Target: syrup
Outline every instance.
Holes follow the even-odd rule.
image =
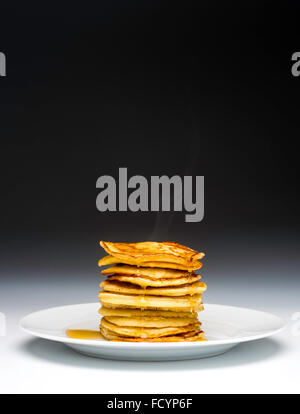
[[[78,339],[88,339],[90,340],[103,339],[103,337],[100,332],[100,331],[93,330],[73,329],[68,329],[66,330],[66,334],[69,338]]]

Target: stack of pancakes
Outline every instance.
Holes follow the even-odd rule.
[[[108,254],[98,262],[99,266],[111,265],[101,273],[109,277],[99,285],[103,290],[98,294],[102,306],[98,312],[103,316],[100,325],[100,331],[105,339],[116,341],[153,342],[174,342],[203,340],[204,333],[201,328],[197,312],[203,310],[202,294],[206,289],[206,285],[200,281],[201,276],[194,272],[203,265],[199,260],[205,255],[176,243],[168,242],[114,243],[101,241],[100,244]]]

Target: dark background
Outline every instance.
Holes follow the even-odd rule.
[[[300,49],[299,12],[296,2],[285,2],[280,5],[271,1],[249,2],[245,5],[231,2],[198,2],[196,6],[189,2],[111,1],[79,4],[43,2],[35,5],[23,2],[0,6],[0,50],[7,56],[7,78],[0,78],[1,162],[1,275],[35,273],[40,277],[57,270],[72,274],[97,273],[96,262],[102,254],[97,242],[102,239],[113,241],[172,240],[206,251],[209,272],[249,267],[267,277],[263,271],[270,263],[274,268],[298,265],[299,227],[298,143],[299,137],[300,79],[291,75],[291,55]],[[182,213],[99,213],[96,208],[96,179],[101,175],[112,175],[117,179],[119,167],[128,167],[129,175],[205,175],[205,217],[201,223],[185,223]]]

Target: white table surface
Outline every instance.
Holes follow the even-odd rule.
[[[176,362],[128,362],[105,360],[88,357],[78,354],[61,344],[31,337],[18,328],[18,320],[26,314],[48,307],[77,303],[96,302],[98,278],[72,279],[72,275],[65,276],[55,274],[41,280],[36,277],[25,277],[21,283],[18,277],[8,276],[1,282],[0,297],[0,312],[4,313],[6,318],[6,336],[0,336],[0,393],[173,393],[300,393],[300,312],[300,283],[295,276],[288,282],[276,278],[276,287],[270,288],[270,281],[242,279],[226,278],[226,283],[220,285],[219,279],[205,280],[209,288],[205,297],[206,302],[248,307],[271,312],[287,319],[290,323],[285,331],[269,339],[242,344],[225,354],[213,358]]]

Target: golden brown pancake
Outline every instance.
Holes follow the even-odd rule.
[[[186,271],[179,270],[173,269],[163,268],[143,267],[124,265],[118,265],[112,266],[101,271],[102,274],[105,275],[115,274],[119,275],[136,276],[145,277],[153,279],[177,279],[183,277],[188,277],[196,274]]]
[[[102,327],[100,327],[100,332],[104,338],[111,341],[130,342],[185,342],[200,341],[207,340],[202,336],[204,336],[204,332],[200,330],[193,331],[186,333],[176,335],[172,336],[167,336],[155,338],[140,338],[126,337],[119,335],[115,334],[109,330]]]
[[[97,262],[99,267],[112,264],[117,264],[122,263],[130,265],[137,265],[141,267],[163,268],[172,269],[182,270],[184,271],[191,272],[201,268],[203,263],[196,261],[188,265],[188,266],[176,263],[157,261],[149,261],[137,264],[136,261],[124,259],[121,260],[115,257],[111,256],[105,256]]]
[[[134,284],[145,288],[149,286],[154,287],[177,286],[189,284],[196,282],[201,279],[201,276],[196,274],[190,274],[190,276],[184,277],[164,279],[153,279],[145,277],[128,275],[124,275],[114,274],[116,275],[109,276],[107,280],[112,281],[124,282]]]
[[[198,295],[203,293],[206,289],[206,285],[202,282],[197,282],[181,286],[173,287],[150,287],[144,288],[128,283],[116,281],[104,280],[100,285],[104,291],[114,292],[123,294],[138,295],[146,295],[169,296],[173,296]]]
[[[110,255],[106,255],[108,256],[105,256],[97,262],[99,267],[108,265],[113,264],[119,263],[119,260],[116,258]]]
[[[198,311],[203,310],[201,295],[174,297],[148,296],[138,295],[139,296],[129,295],[125,295],[117,293],[113,293],[104,291],[99,291],[99,297],[101,304],[107,308],[133,308],[148,309],[167,310],[188,312],[191,311]]]
[[[139,317],[137,318],[148,317],[154,317],[175,318],[186,318],[193,319],[197,318],[197,312],[180,312],[165,310],[152,310],[146,309],[144,310],[132,308],[107,308],[102,306],[98,311],[101,315],[106,316],[115,316],[128,318],[132,318]]]
[[[150,242],[128,243],[116,243],[101,241],[100,244],[108,254],[120,259],[120,263],[126,260],[134,261],[137,265],[144,262],[154,261],[157,262],[168,262],[180,264],[186,266],[190,265],[205,256],[204,253],[195,251],[185,246],[172,242]]]
[[[154,317],[128,317],[130,318],[115,316],[106,316],[105,320],[113,324],[123,327],[143,327],[152,328],[173,327],[177,327],[186,326],[195,323],[199,323],[197,317],[194,317],[194,319],[188,318],[174,318]]]
[[[107,329],[115,334],[123,336],[135,337],[142,338],[155,338],[164,336],[173,335],[194,331],[201,328],[199,323],[195,323],[188,325],[177,327],[148,328],[144,328],[129,326],[119,326],[107,321],[106,317],[101,319],[100,327]]]

